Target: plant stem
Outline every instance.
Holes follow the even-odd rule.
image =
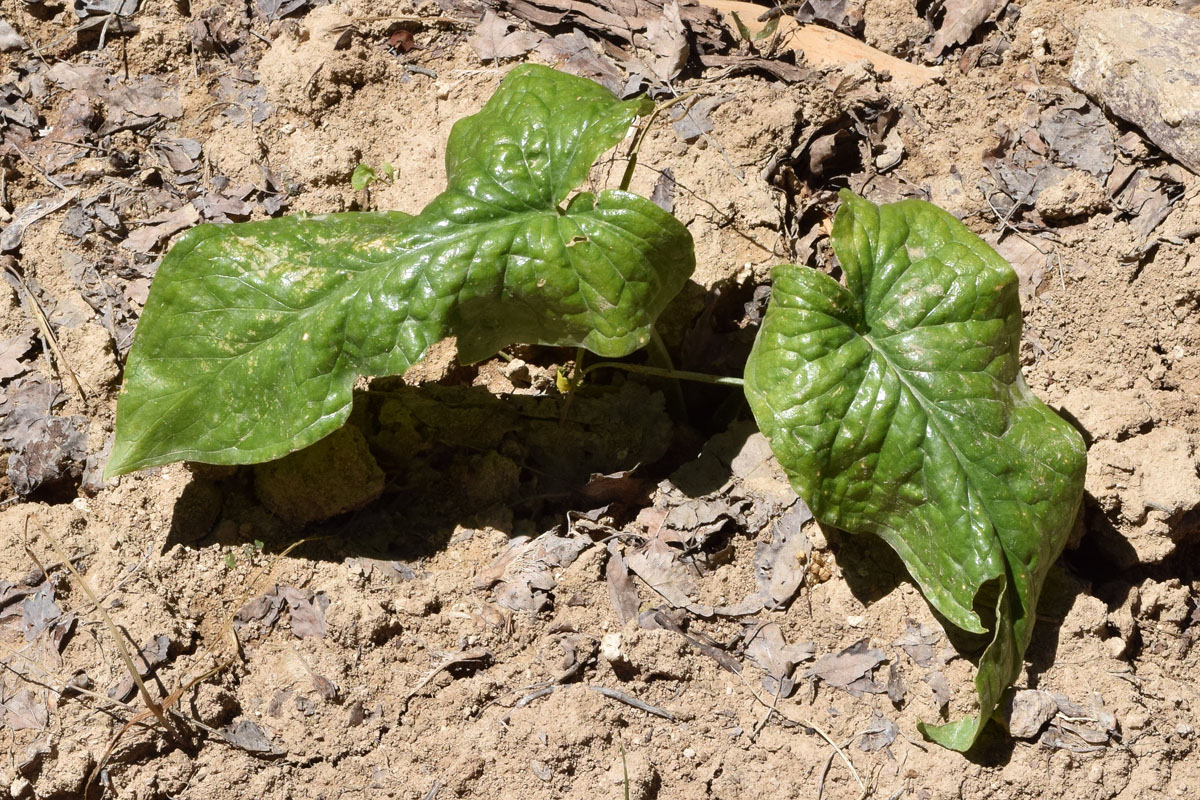
[[[664,103],[658,104],[640,129],[631,151],[619,188],[623,191],[628,191],[638,159],[638,154],[651,126],[660,113],[683,101],[690,99],[695,93],[689,92]]]
[[[686,380],[724,386],[743,387],[744,383],[743,379],[727,376],[720,376],[703,373],[661,368],[644,365],[616,362],[601,362],[588,366],[584,371],[584,376],[597,369],[604,368],[615,369],[669,379],[680,380]]]

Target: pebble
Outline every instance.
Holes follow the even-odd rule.
[[[1190,170],[1200,174],[1200,19],[1161,8],[1117,8],[1090,12],[1083,17],[1069,74],[1070,82],[1113,114],[1135,124],[1160,148]]]

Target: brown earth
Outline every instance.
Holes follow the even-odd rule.
[[[71,5],[0,0],[3,18],[38,51],[0,53],[0,84],[20,84],[38,117],[27,140],[11,134],[1,149],[0,222],[38,198],[78,197],[28,227],[9,264],[41,298],[64,359],[31,345],[3,392],[34,373],[61,386],[60,417],[81,416],[89,463],[64,483],[23,496],[6,482],[0,516],[0,797],[77,798],[99,764],[92,796],[207,799],[375,797],[856,798],[864,794],[830,737],[874,798],[1193,798],[1200,792],[1196,558],[1200,497],[1200,183],[1114,119],[1116,166],[1169,171],[1170,204],[1159,226],[1115,206],[1120,186],[1071,167],[1020,214],[998,208],[987,164],[1007,125],[1023,136],[1071,90],[1066,81],[1079,15],[1112,2],[1026,0],[977,32],[967,70],[954,50],[928,85],[898,88],[859,61],[814,71],[796,83],[692,68],[675,88],[728,99],[710,112],[712,131],[688,142],[659,120],[644,146],[633,189],[647,195],[668,166],[678,182],[674,211],[695,236],[699,270],[661,327],[685,368],[734,373],[745,355],[742,307],[782,259],[827,263],[828,189],[848,185],[880,203],[910,194],[933,200],[997,245],[1023,275],[1026,378],[1036,394],[1077,423],[1090,444],[1087,490],[1078,534],[1050,577],[1020,687],[1059,695],[1050,725],[1019,739],[995,724],[969,756],[923,742],[916,723],[970,711],[972,665],[950,646],[920,593],[883,546],[805,523],[804,584],[788,610],[706,619],[693,607],[729,605],[754,592],[755,543],[769,542],[794,499],[758,437],[712,391],[689,394],[693,426],[675,425],[657,385],[629,382],[587,397],[562,428],[554,372],[574,354],[518,347],[515,361],[425,369],[435,390],[365,404],[365,435],[385,471],[383,497],[357,512],[303,529],[267,509],[289,502],[254,490],[255,471],[169,465],[100,483],[131,324],[167,241],[139,248],[138,232],[223,187],[247,186],[236,218],[374,207],[416,212],[444,186],[443,147],[452,122],[478,109],[514,62],[484,65],[469,43],[474,24],[429,3],[349,0],[270,21],[238,4],[146,0],[130,18],[137,32],[78,32]],[[606,579],[616,542],[653,533],[677,506],[719,516],[680,610],[639,581],[642,618],[622,625]],[[760,661],[718,647],[764,624],[822,657],[864,640],[881,655],[855,695],[796,670],[797,693],[773,703]],[[71,556],[130,647],[161,650],[147,687],[158,698],[183,685],[170,737],[121,682],[128,674],[96,605],[62,567],[51,540]],[[630,467],[642,456],[653,497],[590,515],[554,499],[563,482]],[[865,42],[920,62],[931,28],[908,0],[867,0]],[[93,139],[124,103],[53,66],[99,68],[119,88],[152,78],[179,106]],[[494,563],[514,538],[551,532],[578,544],[540,555],[542,592]],[[895,110],[894,121],[819,158],[809,144],[864,113]],[[0,340],[31,336],[32,312],[15,285],[5,295]],[[89,200],[112,208],[122,225],[70,232],[70,209]],[[361,194],[348,185],[355,165],[389,162],[399,174]],[[179,171],[157,155],[178,138],[200,143],[192,169]],[[85,298],[98,280],[125,299],[126,316]],[[87,401],[62,379],[63,360],[75,370]],[[605,161],[593,179],[612,182],[622,164]],[[334,483],[295,491],[341,494]]]

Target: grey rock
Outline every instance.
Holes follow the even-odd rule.
[[[1009,705],[1003,710],[1010,733],[1014,738],[1031,739],[1037,736],[1045,725],[1058,712],[1058,705],[1049,693],[1043,691],[1026,689],[1017,691],[1012,696]]]
[[[1160,8],[1135,8],[1094,11],[1084,16],[1078,33],[1076,48],[1069,75],[1072,84],[1102,105],[1112,114],[1138,126],[1152,142],[1191,171],[1200,174],[1200,19]]]

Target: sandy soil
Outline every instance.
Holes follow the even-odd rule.
[[[91,797],[212,799],[373,797],[852,798],[895,798],[1191,798],[1200,793],[1196,620],[1200,417],[1200,178],[1175,167],[1169,214],[1148,234],[1143,217],[1120,212],[1107,189],[1075,169],[1006,227],[990,207],[988,153],[1071,92],[1065,77],[1080,13],[1112,2],[1026,0],[971,40],[991,49],[964,71],[955,51],[929,85],[900,88],[855,62],[816,71],[793,85],[758,75],[685,74],[676,88],[728,99],[711,111],[712,132],[687,142],[661,121],[645,145],[633,189],[648,194],[667,166],[679,182],[674,211],[696,237],[698,272],[661,327],[685,368],[737,372],[747,344],[743,309],[780,260],[827,261],[828,241],[818,234],[830,189],[849,184],[879,202],[914,193],[942,205],[1001,248],[1024,274],[1025,373],[1033,391],[1084,429],[1090,446],[1087,493],[1077,536],[1051,575],[1020,687],[1057,695],[1058,714],[1032,738],[1011,737],[997,724],[967,757],[923,742],[916,723],[970,710],[972,665],[952,648],[916,587],[884,547],[806,523],[805,582],[787,610],[705,620],[635,583],[643,615],[622,626],[607,583],[612,533],[643,536],[677,506],[716,517],[689,592],[698,606],[731,605],[754,590],[754,553],[795,502],[739,407],[718,392],[689,389],[692,425],[673,423],[656,384],[617,383],[585,401],[568,429],[551,428],[562,406],[552,376],[573,355],[539,347],[517,350],[527,372],[499,362],[428,370],[442,385],[403,406],[367,402],[367,436],[388,477],[383,498],[362,510],[302,529],[266,507],[253,470],[168,466],[100,483],[129,332],[168,238],[141,249],[127,240],[197,198],[236,198],[237,218],[370,207],[417,211],[444,186],[443,147],[452,122],[478,109],[515,61],[485,65],[468,43],[473,30],[430,4],[348,0],[270,21],[238,4],[146,0],[131,18],[137,32],[75,32],[72,6],[0,0],[4,18],[41,53],[0,53],[0,85],[18,81],[38,119],[21,152],[2,148],[2,217],[39,198],[77,197],[28,227],[10,263],[38,293],[85,401],[37,344],[19,354],[24,367],[1,391],[36,373],[62,387],[58,417],[80,416],[88,458],[82,473],[23,498],[10,481],[0,487],[0,797],[78,798],[97,765]],[[795,671],[797,691],[768,716],[772,688],[760,665],[731,643],[762,624],[821,657],[863,641],[881,657],[853,693]],[[620,471],[641,460],[652,497],[592,515],[559,500],[541,475]],[[126,641],[155,662],[146,685],[160,699],[179,687],[170,736],[143,710],[97,606],[60,564],[53,543],[70,555]],[[807,143],[864,113],[892,113],[904,157],[883,170],[880,143],[818,163]],[[863,10],[868,44],[919,61],[930,27],[907,0],[869,0]],[[515,537],[550,533],[581,543],[543,568],[553,589],[531,592],[497,563]],[[151,124],[118,125],[99,150],[88,137],[128,109],[112,87],[165,86]],[[1127,126],[1109,120],[1117,165],[1169,166]],[[0,340],[31,334],[30,304],[6,287]],[[355,193],[348,180],[356,164],[397,165],[398,178]],[[93,212],[80,236],[71,208],[108,206],[118,225]],[[84,73],[51,72],[61,63],[113,75],[103,92]],[[514,396],[503,412],[486,390]],[[99,283],[114,294],[92,304]]]

